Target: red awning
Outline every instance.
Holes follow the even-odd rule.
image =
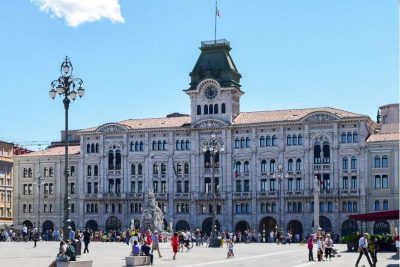
[[[399,210],[392,210],[388,211],[376,212],[371,213],[359,214],[354,214],[349,216],[350,219],[362,221],[370,221],[389,220],[399,220]]]

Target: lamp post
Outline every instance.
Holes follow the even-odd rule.
[[[46,181],[44,177],[42,177],[40,173],[37,173],[36,177],[34,179],[34,183],[38,185],[38,231],[40,236],[41,230],[41,224],[40,220],[41,208],[40,202],[41,198],[41,185],[46,183]]]
[[[82,97],[86,91],[82,88],[83,80],[79,78],[75,78],[72,76],[73,68],[69,58],[66,57],[61,65],[60,70],[61,76],[57,79],[51,82],[52,89],[48,92],[53,101],[57,93],[63,98],[63,102],[65,110],[65,151],[64,186],[64,218],[63,235],[63,239],[65,240],[69,239],[70,225],[71,221],[69,217],[70,207],[70,199],[68,191],[68,124],[68,113],[69,105],[71,100],[75,100],[77,95],[80,97]],[[79,85],[79,88],[75,91],[76,85]]]
[[[203,151],[205,154],[208,150],[210,152],[211,160],[211,184],[213,197],[212,200],[212,227],[211,231],[209,247],[220,247],[217,236],[216,215],[216,199],[215,176],[215,167],[216,157],[218,152],[223,152],[225,149],[224,144],[221,139],[217,137],[217,136],[213,131],[210,135],[209,140],[204,142],[202,146]]]
[[[314,194],[314,231],[316,235],[317,236],[321,234],[321,230],[319,223],[319,212],[320,214],[319,207],[319,198],[320,186],[320,182],[317,175],[315,175],[314,178],[313,182],[314,186],[313,192]]]
[[[278,179],[278,186],[279,186],[278,190],[279,210],[279,220],[278,231],[280,231],[282,235],[283,233],[283,220],[284,214],[282,214],[282,210],[284,213],[283,202],[284,202],[282,196],[282,186],[283,178],[286,177],[287,179],[288,175],[287,173],[285,174],[283,170],[283,164],[281,163],[279,163],[277,168],[277,172],[274,173],[273,177]]]

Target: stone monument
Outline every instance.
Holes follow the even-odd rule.
[[[164,221],[164,217],[162,212],[160,208],[158,207],[157,202],[155,199],[155,195],[151,190],[147,195],[145,200],[145,204],[143,208],[141,220],[141,224],[145,229],[153,231],[155,230],[160,231],[164,230],[163,229]]]

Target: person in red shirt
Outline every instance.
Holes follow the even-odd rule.
[[[146,241],[147,245],[151,246],[152,242],[151,233],[149,229],[146,234]]]
[[[310,235],[307,241],[307,247],[309,251],[309,261],[316,261],[313,258],[313,237],[314,236]]]
[[[174,255],[173,256],[173,260],[176,260],[176,254],[178,251],[179,243],[178,234],[176,231],[173,236],[171,238],[171,243]]]

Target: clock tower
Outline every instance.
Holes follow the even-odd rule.
[[[191,79],[190,88],[184,91],[190,96],[191,102],[191,108],[192,126],[201,121],[212,120],[219,120],[229,124],[240,112],[240,97],[245,93],[241,91],[240,80],[241,76],[236,67],[229,53],[231,49],[230,44],[227,40],[215,40],[202,42],[200,47],[201,53],[190,75]]]

